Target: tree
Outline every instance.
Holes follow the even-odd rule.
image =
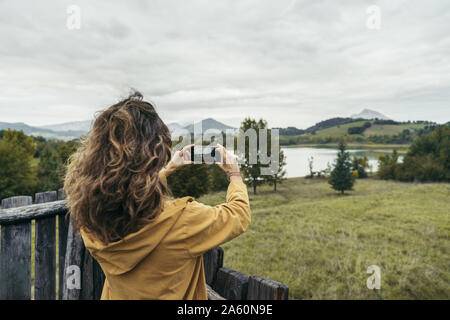
[[[48,145],[46,145],[40,153],[37,175],[39,182],[40,191],[56,190],[62,187],[62,182],[63,178],[60,174],[60,163],[57,152]]]
[[[352,190],[353,185],[355,179],[352,173],[352,164],[350,158],[350,154],[346,151],[346,147],[345,142],[341,141],[338,147],[339,151],[337,155],[337,159],[335,160],[334,167],[330,175],[329,182],[334,190],[340,191],[343,195],[345,190]]]
[[[398,159],[398,153],[396,149],[395,148],[392,154],[393,155],[386,154],[388,155],[380,155],[378,159],[378,170],[377,174],[380,179],[396,179],[399,168]]]
[[[59,177],[63,178],[65,175],[67,167],[69,157],[74,153],[75,153],[80,146],[81,145],[80,140],[76,139],[75,140],[67,141],[68,142],[59,141],[56,147],[56,151],[58,156],[58,173]]]
[[[284,179],[285,179],[286,171],[285,172],[284,167],[286,164],[286,158],[283,151],[280,147],[279,152],[279,159],[277,167],[273,172],[273,175],[269,176],[268,176],[267,180],[269,184],[274,186],[274,192],[278,191],[277,190],[277,184],[281,184]]]
[[[261,118],[259,121],[249,118],[245,118],[241,125],[241,130],[245,133],[247,130],[252,129],[256,132],[257,146],[257,150],[250,150],[250,140],[248,136],[245,137],[245,150],[244,154],[237,154],[242,160],[241,168],[246,178],[246,184],[252,186],[254,194],[256,194],[257,186],[267,182],[267,179],[262,176],[261,172],[261,168],[268,165],[262,165],[259,157],[257,156],[256,163],[252,163],[250,154],[256,152],[257,155],[259,154],[260,141],[259,134],[260,130],[267,128],[267,122]],[[268,150],[270,150],[270,145],[268,142]],[[271,137],[268,134],[269,142]]]
[[[0,199],[12,196],[32,194],[35,190],[36,182],[35,170],[32,164],[33,156],[36,151],[36,144],[32,138],[27,136],[22,132],[11,130],[4,130],[2,139],[0,141]]]
[[[423,182],[432,181],[450,181],[450,125],[443,125],[435,128],[432,132],[423,135],[414,141],[404,159],[402,163],[398,164],[396,175],[392,178],[404,181],[419,181]]]

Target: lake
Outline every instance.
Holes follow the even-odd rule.
[[[318,171],[326,169],[329,162],[332,166],[338,151],[337,149],[327,148],[299,147],[294,147],[292,148],[282,148],[286,158],[286,164],[285,169],[286,173],[286,177],[290,178],[297,177],[301,177],[309,175],[309,167],[308,158],[312,156],[313,158],[313,171]],[[378,169],[378,159],[379,155],[392,153],[392,150],[379,150],[357,149],[349,149],[348,151],[350,155],[360,157],[367,156],[371,169],[368,171],[376,172]],[[398,161],[402,161],[403,157],[401,154]]]

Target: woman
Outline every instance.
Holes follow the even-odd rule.
[[[104,271],[106,278],[101,299],[207,299],[206,287],[202,254],[207,251],[238,236],[246,230],[250,221],[250,209],[246,186],[243,182],[236,159],[220,146],[219,151],[223,160],[219,165],[227,174],[230,180],[225,203],[213,207],[202,204],[189,197],[174,200],[169,198],[165,177],[182,166],[190,164],[190,146],[176,152],[171,160],[171,143],[170,132],[151,104],[142,100],[142,94],[136,93],[126,99],[108,108],[96,118],[90,135],[84,140],[80,149],[72,156],[66,176],[64,186],[67,196],[67,203],[75,230],[80,230],[85,245]]]

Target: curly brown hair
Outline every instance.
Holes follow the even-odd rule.
[[[168,192],[167,188],[159,177],[160,170],[167,164],[171,157],[171,143],[170,132],[150,103],[143,101],[143,97],[139,92],[135,92],[128,97],[106,109],[97,116],[89,135],[82,140],[81,148],[71,156],[64,182],[64,187],[67,197],[67,206],[71,215],[74,230],[82,229],[96,236],[101,242],[108,243],[122,239],[127,235],[137,231],[159,215],[163,209],[163,201]]]

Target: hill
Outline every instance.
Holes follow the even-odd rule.
[[[330,144],[337,143],[341,138],[348,142],[355,142],[361,144],[410,144],[417,137],[432,131],[440,125],[433,122],[427,121],[401,122],[390,120],[370,120],[347,118],[341,118],[337,117],[322,121],[305,130],[305,134],[295,135],[280,135],[280,145],[322,144]]]
[[[15,123],[0,122],[0,130],[5,130],[9,129],[13,130],[22,131],[27,135],[33,136],[38,137],[36,136],[41,136],[47,139],[60,139],[66,141],[78,138],[86,132],[82,131],[69,130],[61,131],[56,131],[40,127],[33,127],[21,122]]]
[[[361,119],[355,120],[357,119],[350,118],[334,117],[336,118],[331,118],[317,123],[313,126],[310,127],[305,130],[306,133],[314,133],[318,131],[319,130],[323,130],[325,129],[334,127],[353,122],[360,121]]]

